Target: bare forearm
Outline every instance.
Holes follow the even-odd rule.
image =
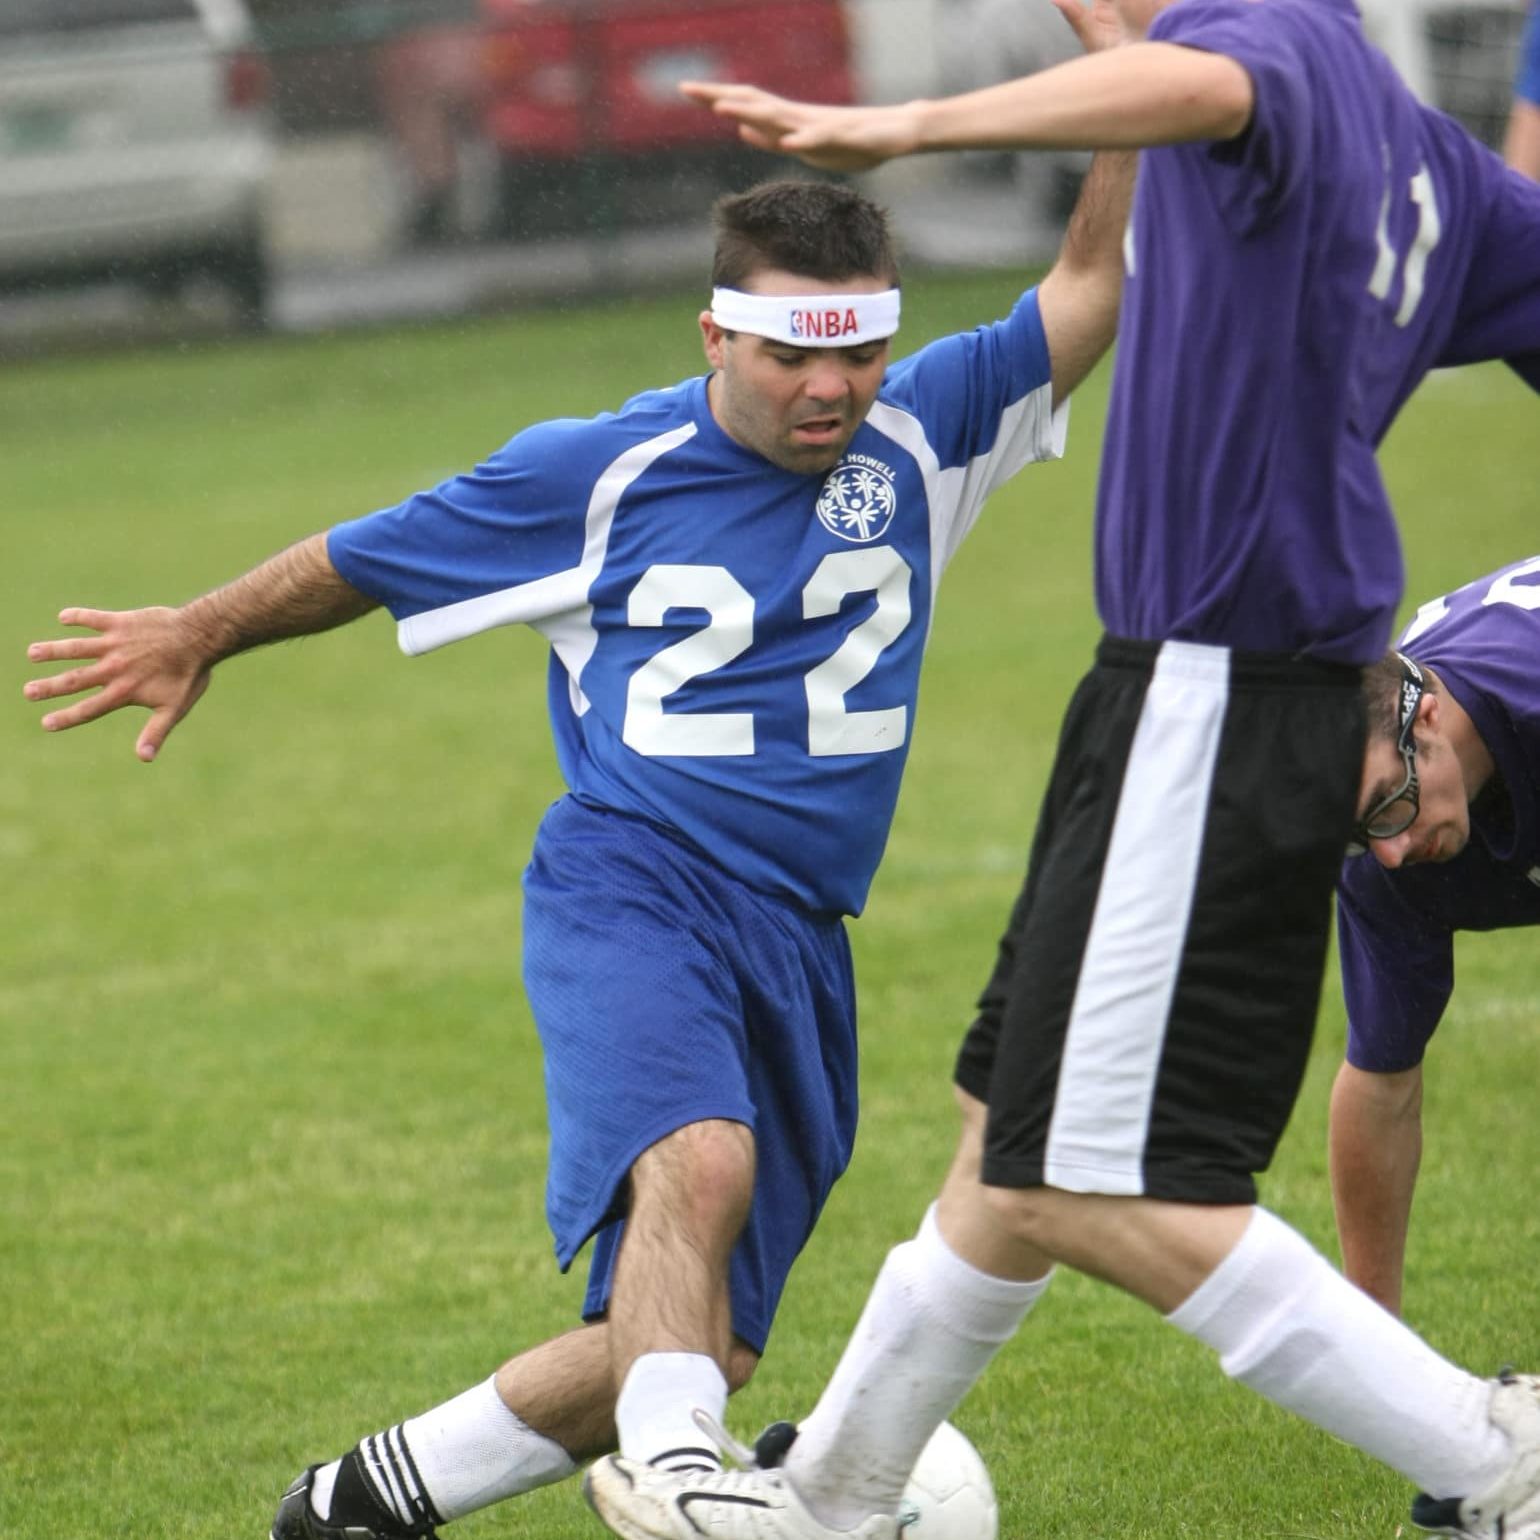
[[[1113,341],[1117,329],[1124,275],[1123,245],[1137,165],[1137,154],[1126,151],[1098,152],[1084,182],[1055,265],[1039,286],[1039,307],[1049,348],[1056,404],[1066,398],[1088,374]]]
[[[1242,66],[1225,56],[1170,44],[1145,42],[1089,55],[1005,84],[946,99],[913,104],[917,150],[936,151],[967,148],[1032,149],[1130,149],[1182,142],[1235,137],[1249,124],[1254,98],[1250,77]]]
[[[232,582],[181,607],[181,616],[211,663],[266,643],[327,630],[359,617],[378,605],[340,577],[327,554],[325,534],[317,534],[288,548]]]
[[[1094,156],[1066,228],[1056,266],[1072,272],[1108,276],[1120,286],[1124,266],[1123,247],[1138,165],[1136,151],[1102,151]]]
[[[1344,1270],[1348,1278],[1394,1313],[1400,1312],[1407,1234],[1421,1151],[1420,1069],[1397,1075],[1370,1075],[1344,1063],[1332,1091],[1329,1147],[1331,1178]]]
[[[1503,153],[1508,165],[1531,179],[1540,181],[1540,106],[1521,100],[1515,100],[1505,138]]]

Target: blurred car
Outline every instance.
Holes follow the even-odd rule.
[[[196,276],[213,278],[228,291],[243,322],[260,326],[268,310],[269,266],[264,237],[264,204],[274,158],[266,65],[250,46],[249,20],[238,0],[5,0],[0,6],[0,288],[28,290],[103,279],[134,279],[157,293],[172,294]]]
[[[784,173],[784,165],[741,146],[733,126],[680,97],[676,86],[685,79],[745,81],[800,98],[839,103],[852,100],[850,42],[840,0],[537,0],[483,0],[485,87],[482,127],[499,160],[503,222],[508,234],[527,233],[607,216],[626,223],[699,212],[701,182],[717,190]]]

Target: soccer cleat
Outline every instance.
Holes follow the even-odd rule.
[[[270,1533],[270,1540],[437,1540],[436,1531],[426,1523],[405,1527],[383,1512],[365,1524],[333,1524],[318,1517],[310,1501],[311,1491],[318,1466],[311,1466],[291,1483],[281,1499]]]
[[[781,1470],[753,1468],[718,1472],[669,1472],[612,1455],[595,1463],[584,1476],[584,1498],[610,1530],[624,1540],[740,1540],[897,1540],[900,1525],[894,1515],[874,1515],[852,1530],[838,1530],[825,1525],[811,1513]]]
[[[1438,1499],[1422,1493],[1414,1501],[1411,1514],[1413,1523],[1423,1530],[1470,1540],[1540,1540],[1540,1376],[1521,1376],[1505,1371],[1494,1383],[1489,1412],[1491,1421],[1508,1436],[1513,1448],[1513,1460],[1504,1475],[1486,1491],[1465,1497]]]

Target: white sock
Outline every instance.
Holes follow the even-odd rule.
[[[1443,1359],[1401,1322],[1341,1276],[1306,1240],[1275,1216],[1258,1207],[1240,1241],[1198,1289],[1166,1319],[1218,1352],[1224,1372],[1272,1401],[1384,1462],[1435,1497],[1463,1496],[1486,1488],[1509,1467],[1509,1441],[1488,1419],[1491,1385]]]
[[[505,1405],[496,1390],[494,1376],[440,1406],[362,1441],[364,1471],[379,1499],[405,1523],[415,1518],[395,1484],[418,1482],[442,1520],[447,1521],[570,1475],[578,1468],[562,1446],[531,1428]],[[340,1460],[317,1472],[310,1499],[318,1514],[327,1518]]]
[[[1049,1277],[1026,1283],[986,1275],[956,1255],[941,1236],[932,1206],[915,1238],[891,1250],[833,1377],[811,1414],[802,1422],[785,1464],[789,1475],[815,1514],[832,1527],[853,1527],[875,1512],[896,1513],[908,1476],[931,1434],[959,1403],[1046,1288]]]
[[[505,1405],[495,1389],[495,1376],[450,1401],[402,1424],[404,1436],[433,1504],[446,1522],[492,1503],[555,1482],[575,1472],[576,1464],[561,1445],[531,1428]]]
[[[698,1407],[720,1423],[725,1415],[728,1388],[718,1363],[705,1354],[675,1352],[643,1354],[632,1363],[620,1391],[615,1416],[621,1454],[629,1459],[670,1469],[720,1468],[720,1452],[696,1424],[692,1414]]]

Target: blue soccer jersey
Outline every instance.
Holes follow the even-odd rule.
[[[728,437],[712,416],[704,377],[636,397],[615,414],[540,424],[521,433],[474,471],[330,532],[328,552],[341,576],[394,614],[402,650],[414,655],[501,625],[529,624],[552,646],[548,702],[562,775],[584,803],[652,820],[677,831],[751,886],[820,913],[860,913],[886,841],[913,729],[922,656],[941,575],[993,489],[1027,462],[1061,453],[1065,417],[1053,412],[1048,351],[1034,291],[1024,295],[1006,321],[936,341],[895,365],[838,467],[817,477],[782,470]]]
[[[1494,760],[1495,777],[1471,807],[1471,837],[1464,850],[1450,861],[1386,871],[1369,854],[1346,861],[1339,885],[1338,923],[1343,981],[1349,1021],[1348,1060],[1361,1069],[1387,1073],[1417,1064],[1444,1011],[1453,987],[1453,938],[1456,931],[1540,925],[1540,556],[1481,579],[1422,607],[1397,644],[1410,656],[1431,666],[1472,722]]]
[[[1254,87],[1254,120],[1235,140],[1159,147],[1142,154],[1126,251],[1128,271],[1097,511],[1096,599],[1108,631],[1139,640],[1178,639],[1366,665],[1386,646],[1404,582],[1398,537],[1374,452],[1400,407],[1431,367],[1504,357],[1540,388],[1540,187],[1516,175],[1449,119],[1415,102],[1384,57],[1367,43],[1352,0],[1183,0],[1155,18],[1150,39],[1228,55],[1246,68]]]

